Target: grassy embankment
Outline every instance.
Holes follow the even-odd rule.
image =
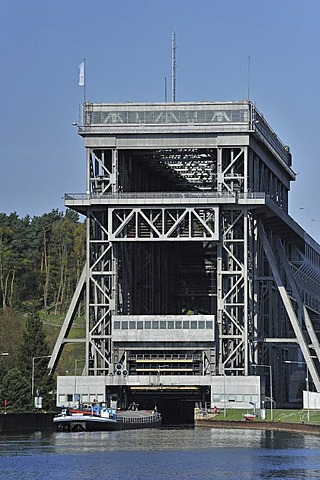
[[[320,411],[310,410],[310,421],[308,421],[308,414],[307,410],[276,409],[273,409],[273,421],[275,422],[307,424],[320,425]],[[248,413],[252,413],[252,411],[246,410],[241,410],[229,409],[225,412],[222,410],[217,414],[208,413],[208,415],[198,416],[199,419],[214,421],[242,421],[244,418],[244,414]],[[265,421],[269,422],[271,419],[271,414],[270,410],[266,410],[266,416]],[[256,420],[252,421],[261,421],[260,416],[257,416]]]
[[[69,343],[64,346],[61,357],[58,364],[56,372],[57,375],[74,375],[76,370],[76,375],[81,375],[81,370],[84,366],[85,350],[84,343]],[[49,315],[43,318],[44,329],[50,352],[52,352],[64,321],[65,316],[53,315]],[[84,317],[77,317],[74,321],[68,336],[71,339],[85,337],[85,321]]]

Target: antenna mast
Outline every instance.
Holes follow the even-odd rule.
[[[248,94],[247,92],[248,101],[250,101],[250,72],[251,74],[250,70],[251,68],[250,61],[250,56],[248,56]]]
[[[176,100],[176,39],[175,32],[173,32],[172,35],[172,102],[175,102]]]

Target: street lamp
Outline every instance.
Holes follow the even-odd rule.
[[[309,372],[308,367],[307,365],[306,371],[306,382],[307,400],[307,417],[308,423],[310,420],[310,415],[309,396]],[[299,361],[290,361],[288,360],[284,362],[288,364],[300,364],[308,365],[305,363],[307,362]],[[311,358],[313,358],[312,356]]]
[[[273,396],[272,377],[272,369],[271,365],[256,364],[252,364],[252,367],[260,367],[269,368],[270,382],[270,418],[272,422],[273,420]]]
[[[75,361],[74,371],[75,373],[75,377],[77,374],[77,363],[80,362],[84,362],[87,360],[83,359],[76,359]]]
[[[45,356],[38,356],[32,357],[32,377],[31,392],[32,400],[33,402],[34,392],[34,362],[36,359],[47,358],[51,358],[51,355],[47,355]]]
[[[76,393],[77,387],[77,363],[80,362],[84,362],[87,360],[83,359],[76,359],[75,362],[74,370],[75,380],[75,387],[74,398],[74,402],[76,402],[79,400],[80,403],[80,396],[79,394],[79,399],[77,396],[77,391]],[[78,400],[76,399],[78,398]]]

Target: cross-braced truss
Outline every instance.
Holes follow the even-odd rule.
[[[205,240],[218,240],[218,208],[194,208],[196,207],[182,208],[173,207],[167,208],[155,208],[125,208],[109,209],[109,215],[111,222],[110,241],[122,240],[141,241],[162,240],[171,241],[184,240],[188,241]]]

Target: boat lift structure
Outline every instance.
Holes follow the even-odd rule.
[[[86,364],[81,379],[77,380],[79,390],[90,382],[105,386],[106,394],[126,395],[135,391],[141,394],[156,390],[161,393],[176,390],[189,394],[196,390],[218,404],[229,395],[228,402],[249,403],[250,377],[265,376],[268,391],[268,372],[256,367],[268,366],[273,373],[273,394],[278,403],[287,402],[290,378],[285,362],[289,360],[305,362],[316,392],[320,391],[319,367],[320,353],[318,334],[320,315],[320,246],[288,215],[288,196],[291,182],[295,180],[290,151],[250,101],[220,103],[212,102],[186,103],[118,104],[84,103],[78,134],[84,138],[86,153],[86,193],[65,195],[65,205],[85,216],[87,228],[87,260],[48,366],[54,371],[65,344],[71,341],[85,342]],[[71,340],[68,336],[81,299],[85,299],[86,317],[86,333],[84,338]],[[60,378],[57,391],[63,396],[68,380]],[[251,395],[259,394],[255,382]]]

